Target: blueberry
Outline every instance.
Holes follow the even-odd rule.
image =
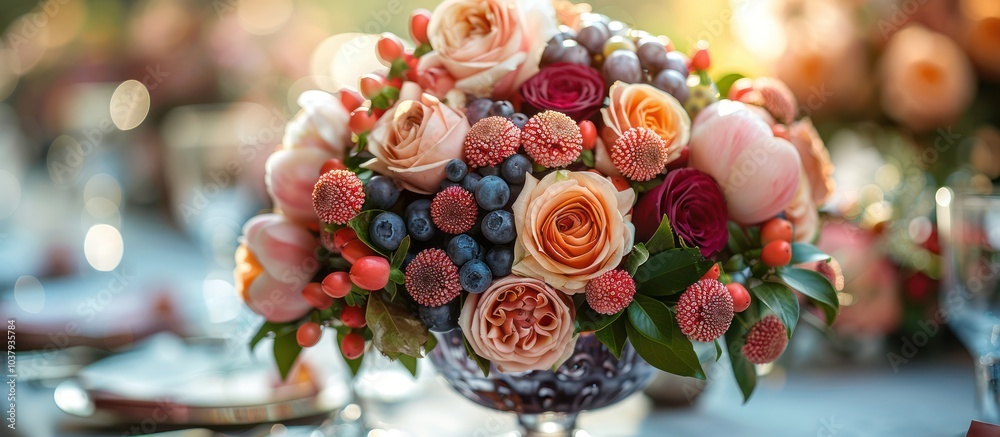
[[[446,179],[439,184],[439,191],[442,191],[449,187],[454,186],[458,186],[462,185],[458,182],[456,182]]]
[[[510,211],[498,210],[488,213],[484,218],[482,224],[482,233],[489,241],[495,244],[505,244],[513,241],[515,236],[513,215]]]
[[[501,174],[505,180],[513,184],[523,184],[525,180],[525,175],[532,173],[532,165],[530,161],[525,155],[519,154],[515,154],[505,159],[501,165]]]
[[[419,199],[410,203],[406,206],[404,216],[407,216],[413,211],[421,209],[429,211],[431,203],[431,199]]]
[[[446,164],[445,170],[446,176],[449,181],[460,182],[465,177],[468,172],[468,168],[465,162],[459,159],[453,159]]]
[[[476,188],[483,177],[477,173],[468,173],[462,180],[461,184],[462,188],[469,192],[474,193]]]
[[[528,118],[525,114],[521,113],[514,113],[510,118],[513,124],[519,128],[519,129],[523,129],[527,122]]]
[[[475,259],[480,251],[479,244],[469,235],[463,233],[452,238],[448,243],[446,253],[454,264],[460,267],[469,261]]]
[[[394,213],[386,211],[378,214],[369,226],[369,232],[372,242],[377,246],[385,250],[392,251],[396,250],[406,234],[406,227],[402,218]]]
[[[477,170],[480,175],[486,177],[484,176],[498,175],[500,170],[498,167],[492,166],[486,167],[481,167]]]
[[[428,209],[418,209],[406,214],[406,223],[408,232],[413,239],[419,241],[428,241],[434,236],[435,230],[430,213]]]
[[[515,113],[513,105],[508,101],[497,101],[492,104],[490,111],[490,115],[495,116],[509,117]]]
[[[468,292],[476,294],[481,293],[486,290],[492,281],[492,274],[488,266],[483,261],[477,260],[471,260],[463,265],[459,273],[461,286]]]
[[[457,320],[460,312],[457,298],[449,303],[441,306],[433,307],[429,307],[420,305],[418,308],[418,314],[420,318],[430,331],[441,333],[448,332],[458,328]]]
[[[510,189],[507,183],[503,179],[498,176],[486,176],[480,182],[475,192],[475,197],[480,207],[490,211],[500,209],[504,207],[510,197]]]
[[[494,277],[501,277],[510,275],[514,256],[512,244],[496,245],[485,255],[485,262],[489,267]]]
[[[466,116],[470,124],[473,125],[480,120],[491,115],[490,113],[493,103],[490,99],[484,98],[473,100],[466,105]]]
[[[365,196],[366,202],[365,209],[385,210],[389,209],[396,203],[399,198],[400,192],[393,181],[387,177],[378,175],[371,178],[365,188]]]

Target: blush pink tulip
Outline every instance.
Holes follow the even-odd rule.
[[[288,322],[305,315],[311,308],[310,304],[304,299],[301,292],[318,270],[319,264],[313,255],[318,243],[309,231],[278,214],[263,214],[252,218],[244,226],[241,244],[237,252],[236,285],[239,293],[249,308],[273,322]]]
[[[689,147],[690,166],[709,174],[718,182],[724,193],[730,218],[740,224],[748,225],[762,222],[782,212],[795,196],[798,187],[801,162],[795,147],[785,139],[775,138],[769,125],[743,103],[726,100],[722,100],[703,110],[694,122]]]

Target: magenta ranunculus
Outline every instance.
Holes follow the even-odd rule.
[[[545,67],[521,86],[521,92],[525,102],[539,111],[550,110],[561,112],[578,121],[590,118],[602,105],[607,89],[600,72],[593,68],[576,64],[560,62]]]
[[[728,242],[728,216],[725,198],[718,184],[707,174],[692,168],[681,168],[668,173],[663,183],[642,195],[634,209],[632,219],[636,229],[636,242],[645,242],[653,235],[661,223],[663,215],[667,215],[675,232],[690,245],[698,246],[706,258],[719,252]]]

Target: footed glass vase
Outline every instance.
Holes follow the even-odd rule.
[[[654,378],[654,368],[646,362],[627,344],[618,360],[594,335],[580,335],[571,357],[554,371],[533,371],[511,374],[498,372],[494,365],[488,377],[484,377],[476,362],[467,356],[461,330],[456,329],[447,333],[437,333],[438,345],[430,354],[430,358],[442,376],[454,389],[467,398],[485,407],[517,414],[526,436],[571,436],[575,430],[576,419],[580,412],[609,406],[645,388]]]

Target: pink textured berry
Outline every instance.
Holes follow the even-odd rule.
[[[431,204],[431,217],[434,224],[443,231],[452,234],[459,234],[469,231],[475,224],[478,212],[476,202],[472,194],[459,186],[450,186],[436,195]]]
[[[533,161],[547,168],[564,167],[574,162],[580,155],[583,149],[583,139],[580,128],[573,119],[562,113],[554,111],[544,111],[532,117],[526,124],[522,132],[521,138],[525,151]]]
[[[636,291],[636,286],[632,277],[625,270],[616,269],[607,272],[589,281],[586,286],[586,299],[591,308],[599,313],[609,315],[617,313],[627,307],[632,301]]]
[[[723,335],[728,329],[734,316],[734,308],[731,294],[722,283],[714,279],[703,279],[688,287],[680,297],[677,304],[677,321],[683,334],[692,340],[703,342],[710,342]]]
[[[313,205],[318,218],[324,222],[340,224],[345,224],[359,213],[364,203],[365,196],[363,184],[356,174],[347,170],[332,170],[321,175],[314,187],[313,196]]]
[[[447,304],[459,296],[462,290],[459,280],[458,268],[452,262],[444,250],[432,248],[419,252],[406,268],[405,277],[405,287],[407,291],[416,302],[424,306],[435,307]]]
[[[520,145],[521,132],[513,122],[504,117],[496,116],[490,116],[482,119],[475,123],[468,132],[464,141],[464,151],[469,165],[474,168],[499,165],[506,158],[516,153]]]
[[[666,141],[651,129],[639,127],[627,130],[615,143],[611,151],[612,164],[626,177],[635,181],[647,181],[653,179],[661,173],[669,161],[670,157]]]
[[[787,344],[786,328],[775,315],[768,315],[753,325],[747,334],[745,343],[741,349],[742,354],[752,363],[757,364],[765,364],[775,361],[783,352]]]

